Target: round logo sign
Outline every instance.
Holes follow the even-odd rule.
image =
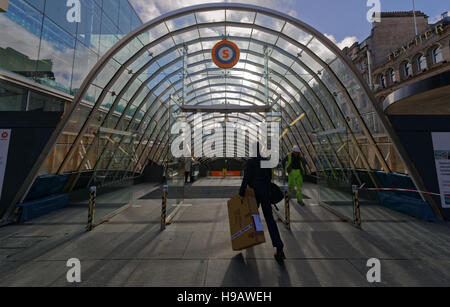
[[[239,61],[240,57],[240,51],[237,45],[230,41],[225,40],[220,42],[215,45],[212,51],[212,58],[214,62],[218,67],[226,69],[234,67]]]
[[[5,139],[10,135],[6,132],[3,132],[1,135],[2,138]]]

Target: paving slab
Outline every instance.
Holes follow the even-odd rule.
[[[426,223],[386,208],[373,205],[362,207],[363,229],[359,230],[339,218],[318,204],[317,187],[306,183],[304,192],[310,198],[305,201],[306,207],[291,203],[291,230],[287,229],[282,223],[278,223],[287,258],[284,267],[277,264],[273,258],[274,249],[271,244],[269,234],[265,228],[266,243],[241,252],[232,252],[227,209],[227,199],[196,199],[185,201],[173,221],[162,233],[160,227],[161,201],[138,199],[159,187],[148,185],[133,187],[132,199],[126,208],[90,232],[85,232],[86,207],[74,205],[21,225],[12,225],[0,229],[0,286],[168,286],[172,287],[205,286],[251,287],[260,286],[372,286],[366,279],[368,258],[379,258],[382,265],[382,283],[375,286],[450,286],[450,224]],[[82,285],[67,284],[66,276],[67,270],[66,263],[69,258],[79,258],[82,264]],[[238,187],[242,181],[238,179],[205,179],[194,183],[197,187],[216,186]],[[114,201],[114,194],[103,196],[105,200]]]

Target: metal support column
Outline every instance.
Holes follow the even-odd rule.
[[[185,44],[183,46],[183,73],[182,71],[183,77],[183,81],[182,100],[182,105],[184,108],[185,104],[187,90],[187,86],[188,70],[187,71],[188,65],[188,46],[189,45]]]
[[[265,89],[265,102],[268,107],[270,105],[269,100],[269,49],[267,45],[265,45],[264,48],[264,69]]]

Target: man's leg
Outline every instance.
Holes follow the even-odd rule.
[[[263,213],[265,218],[266,222],[269,232],[273,246],[278,249],[283,249],[284,245],[281,239],[277,224],[273,216],[272,208],[271,204],[267,202],[263,202],[261,206],[262,206]]]
[[[297,199],[299,203],[302,203],[303,201],[302,189],[303,183],[303,177],[300,172],[296,178],[297,194]]]
[[[288,181],[289,195],[289,200],[291,199],[295,189],[295,182],[294,171],[291,171],[288,177]]]

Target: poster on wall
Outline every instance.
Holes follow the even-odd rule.
[[[10,141],[11,131],[10,129],[0,129],[0,200],[2,196],[3,184],[5,174],[8,155],[9,145]]]
[[[450,208],[450,133],[432,133],[433,142],[436,167],[437,175],[440,189],[442,208]]]

